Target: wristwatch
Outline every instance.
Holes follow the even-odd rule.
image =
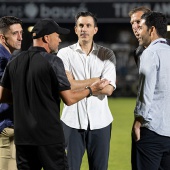
[[[93,95],[92,90],[89,86],[88,86],[84,88],[89,90],[89,95],[86,97],[89,97]]]

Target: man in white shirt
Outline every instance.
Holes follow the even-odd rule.
[[[71,106],[64,106],[61,119],[63,123],[63,126],[65,135],[67,154],[69,166],[69,169],[80,170],[82,158],[86,149],[87,149],[87,152],[89,164],[89,169],[107,170],[108,166],[109,149],[110,145],[111,130],[111,126],[113,119],[112,114],[109,109],[107,96],[111,95],[116,87],[116,69],[115,71],[116,60],[115,56],[112,50],[101,46],[94,43],[93,40],[94,35],[96,34],[98,30],[96,17],[92,13],[88,12],[81,12],[76,15],[75,20],[75,32],[79,38],[77,43],[62,49],[58,52],[57,56],[63,60],[64,65],[73,90],[78,90],[89,86],[95,81],[99,79],[105,78],[109,80],[110,84],[106,86],[103,90],[86,98]]]

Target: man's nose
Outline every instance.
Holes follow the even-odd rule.
[[[82,29],[84,31],[86,31],[87,27],[85,26],[83,26]]]
[[[23,37],[22,33],[19,33],[18,36],[18,40],[23,40]]]

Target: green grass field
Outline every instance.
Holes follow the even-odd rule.
[[[109,98],[109,105],[112,113],[114,117],[114,119],[112,127],[112,133],[110,149],[109,163],[108,170],[130,170],[131,168],[130,160],[131,144],[131,129],[133,121],[133,112],[135,104],[136,99],[134,98]],[[86,153],[83,158],[82,167],[81,165],[81,170],[88,170],[88,165]]]

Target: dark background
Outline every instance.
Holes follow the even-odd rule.
[[[117,63],[116,67],[117,73],[117,90],[113,93],[113,97],[129,97],[136,96],[137,87],[138,81],[138,72],[137,68],[133,59],[133,53],[134,49],[138,46],[138,43],[132,32],[130,22],[129,24],[130,17],[129,19],[128,12],[133,8],[139,6],[147,6],[155,11],[163,12],[167,17],[170,25],[170,0],[80,0],[37,0],[27,1],[15,0],[15,2],[10,0],[0,0],[0,16],[11,15],[21,18],[23,21],[23,25],[24,33],[23,37],[22,50],[27,50],[32,43],[31,35],[28,29],[29,26],[33,26],[38,19],[43,18],[53,18],[60,26],[68,28],[72,31],[68,36],[61,36],[62,42],[60,45],[60,48],[77,42],[77,37],[74,32],[74,17],[77,12],[86,10],[96,14],[98,20],[98,24],[99,32],[94,36],[94,41],[99,44],[107,47],[111,49],[115,52]],[[170,38],[170,32],[168,32],[167,37]]]

